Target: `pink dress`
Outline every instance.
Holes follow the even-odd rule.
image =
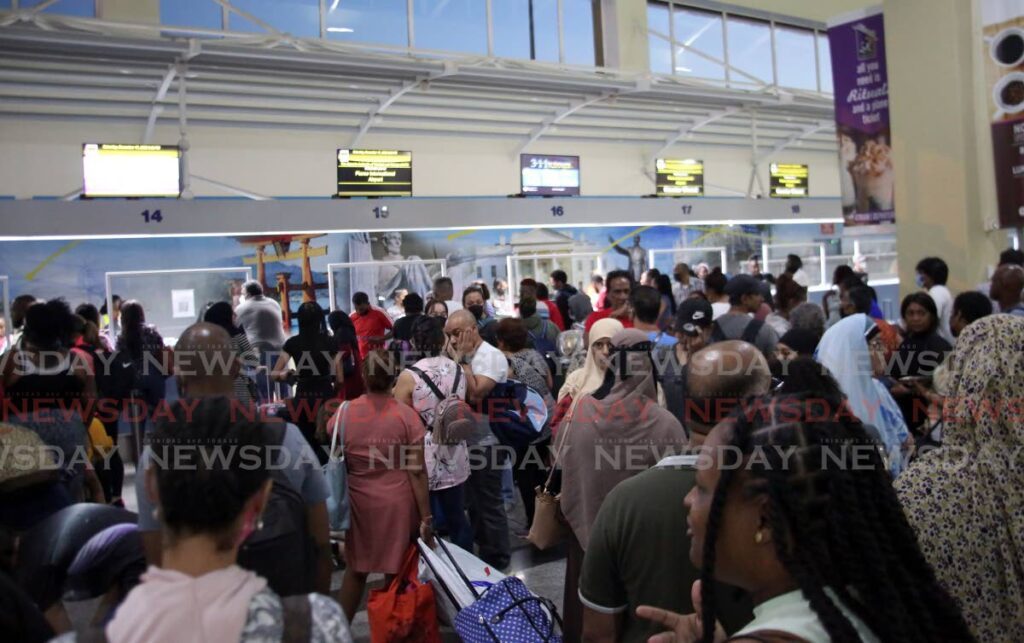
[[[346,537],[346,556],[348,567],[357,572],[394,574],[398,572],[410,545],[417,536],[420,518],[408,472],[401,467],[407,447],[423,445],[425,430],[422,422],[414,410],[390,397],[364,395],[349,403],[345,419],[344,448],[351,508],[351,525]],[[333,417],[328,426],[334,427]]]

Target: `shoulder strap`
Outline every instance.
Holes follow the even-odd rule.
[[[458,397],[458,388],[461,380],[462,374],[462,369],[457,363],[456,365],[455,374],[452,389],[451,396]]]
[[[331,435],[330,455],[333,456],[337,446],[340,443],[344,451],[344,438],[345,424],[343,416],[347,416],[347,412],[349,401],[343,402],[336,415],[333,434]]]
[[[756,339],[761,329],[764,325],[763,321],[755,319],[752,319],[745,328],[741,337],[742,341],[752,344],[756,344]]]
[[[723,330],[717,320],[713,321],[711,339],[713,343],[721,342],[727,339]]]
[[[431,390],[434,395],[440,400],[446,399],[446,397],[439,388],[422,370],[415,366],[409,366],[408,369],[412,372],[417,374]],[[457,370],[461,370],[461,368]]]
[[[308,643],[312,638],[312,614],[309,595],[302,594],[281,598],[283,622],[283,628],[282,643]]]

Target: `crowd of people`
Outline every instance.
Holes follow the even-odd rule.
[[[214,302],[168,347],[138,301],[116,298],[113,310],[21,295],[11,303],[12,339],[3,352],[0,439],[0,630],[20,641],[141,640],[347,641],[371,574],[399,575],[411,544],[445,538],[498,570],[509,567],[514,539],[566,552],[562,637],[573,641],[854,641],[1024,641],[1024,506],[1021,499],[1019,392],[1024,391],[1024,252],[1006,250],[989,283],[953,296],[945,261],[931,256],[917,263],[918,289],[901,300],[899,319],[887,319],[866,275],[840,265],[821,304],[808,301],[809,279],[794,254],[778,277],[765,273],[756,254],[731,276],[720,267],[676,265],[671,274],[617,270],[575,287],[562,270],[518,283],[514,301],[504,280],[471,283],[457,300],[451,278],[437,278],[430,293],[407,293],[388,311],[357,291],[348,312],[302,302],[290,337],[280,307],[258,282],[245,283],[242,303]],[[59,600],[80,584],[104,599],[87,626],[71,623]],[[66,565],[28,555],[26,543],[64,542]],[[518,490],[526,528],[514,533],[507,499]],[[135,505],[124,508],[125,459],[134,464]],[[343,453],[344,490],[328,471]],[[332,573],[345,569],[340,588],[332,592]]]

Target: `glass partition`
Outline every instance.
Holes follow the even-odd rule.
[[[584,252],[586,253],[522,254],[510,255],[507,259],[507,272],[510,292],[514,298],[518,299],[518,285],[522,279],[531,278],[540,283],[548,284],[551,272],[560,269],[566,272],[569,283],[581,291],[585,291],[590,282],[591,276],[595,274],[604,274],[604,263],[602,253],[596,252]]]
[[[671,276],[677,263],[686,263],[694,272],[700,263],[706,263],[710,269],[721,267],[723,272],[727,272],[727,249],[723,247],[709,247],[705,248],[691,247],[692,248],[653,249],[648,252],[649,267],[656,268],[662,273]]]
[[[135,300],[142,304],[145,314],[145,321],[156,328],[168,346],[172,346],[184,330],[198,320],[207,304],[226,300],[236,307],[240,300],[243,282],[252,279],[252,269],[247,267],[169,270],[110,272],[105,273],[106,299],[108,310],[113,310],[113,295],[118,295],[122,301]],[[111,321],[116,334],[120,330],[116,319]]]
[[[327,267],[329,295],[331,310],[352,311],[351,296],[357,292],[366,292],[372,304],[389,311],[393,310],[401,316],[400,307],[401,298],[408,293],[417,293],[426,301],[433,287],[433,279],[448,275],[446,259],[425,260],[411,259],[398,261],[373,261],[330,263]],[[455,283],[454,293],[461,293],[462,284]]]
[[[781,244],[763,244],[762,270],[767,273],[778,275],[784,272],[788,254],[794,254],[800,257],[803,263],[803,270],[808,276],[811,286],[817,286],[824,285],[830,282],[830,278],[826,273],[826,243],[783,243]]]
[[[896,236],[886,236],[884,237],[870,237],[853,240],[854,253],[852,264],[856,270],[867,273],[871,283],[882,281],[898,279],[898,270],[896,244]]]
[[[0,276],[0,320],[2,320],[4,326],[0,335],[0,353],[5,352],[9,348],[11,337],[13,330],[10,314],[10,303],[9,280],[8,276]]]

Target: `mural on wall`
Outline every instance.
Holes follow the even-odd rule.
[[[763,243],[839,240],[841,228],[826,235],[817,225],[672,226],[455,230],[222,237],[161,238],[61,241],[0,242],[0,274],[9,276],[11,297],[28,292],[40,298],[64,297],[73,306],[85,301],[100,305],[105,299],[106,272],[232,268],[246,268],[293,313],[303,301],[317,301],[326,308],[331,307],[330,292],[333,286],[334,306],[349,310],[352,293],[366,291],[380,307],[393,308],[399,291],[428,293],[434,279],[443,273],[452,278],[457,293],[477,279],[491,286],[497,278],[508,282],[514,295],[517,281],[528,277],[546,282],[552,269],[565,269],[572,284],[585,291],[593,274],[621,268],[638,274],[651,266],[670,274],[675,263],[722,265],[730,273],[742,270],[742,262],[752,254],[761,253]],[[160,282],[127,278],[113,281],[112,290],[121,297],[149,301],[167,299],[167,311],[173,310],[171,286]],[[214,284],[230,302],[239,282],[236,273]],[[189,274],[175,274],[173,290],[191,289]],[[781,263],[773,258],[764,265],[767,270],[781,271]],[[198,311],[208,302],[196,301]],[[159,326],[162,320],[148,319]]]

